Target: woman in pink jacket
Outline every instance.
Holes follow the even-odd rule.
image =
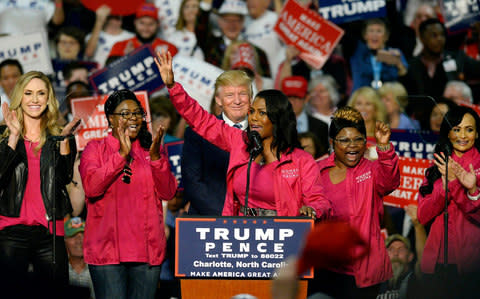
[[[426,172],[426,177],[423,184],[420,188],[420,194],[418,200],[418,219],[423,225],[432,224],[425,246],[421,266],[423,272],[431,274],[440,272],[444,261],[444,232],[445,184],[448,180],[448,256],[447,263],[454,265],[462,283],[469,280],[469,276],[478,276],[480,269],[480,199],[480,190],[478,186],[480,171],[480,143],[479,139],[480,119],[476,112],[467,107],[459,106],[450,110],[445,116],[441,126],[439,140],[435,148],[434,163]],[[451,152],[449,158],[448,177],[446,180],[445,153]]]
[[[374,161],[367,160],[364,156],[366,148],[366,128],[361,114],[353,108],[347,106],[339,109],[335,112],[329,130],[329,135],[331,139],[334,152],[327,159],[319,161],[321,181],[326,197],[330,199],[335,213],[333,220],[345,222],[357,229],[361,237],[367,242],[369,251],[366,255],[347,264],[326,270],[317,270],[315,274],[315,282],[309,285],[309,293],[323,292],[335,298],[375,298],[381,282],[388,280],[392,275],[392,269],[380,230],[380,223],[383,216],[383,206],[382,197],[390,193],[399,186],[400,178],[398,159],[393,146],[389,141],[390,135],[390,128],[382,122],[376,122],[375,135],[378,160]],[[359,248],[351,256],[360,256]]]
[[[84,256],[92,278],[96,298],[155,298],[160,272],[160,265],[164,259],[166,243],[163,219],[162,200],[169,200],[174,197],[177,185],[175,178],[171,172],[168,159],[161,147],[161,142],[165,129],[160,126],[152,143],[152,135],[147,131],[144,110],[134,93],[128,90],[121,90],[111,94],[103,107],[112,131],[105,139],[89,141],[81,157],[79,169],[86,197],[88,211],[84,236]]]
[[[172,67],[172,59],[170,53],[159,53],[156,62],[163,80],[168,87],[171,99],[177,110],[184,118],[194,131],[207,140],[222,149],[231,153],[227,173],[227,192],[223,212],[225,216],[240,215],[265,216],[293,216],[306,215],[313,218],[327,218],[331,211],[329,201],[324,198],[321,187],[318,181],[318,168],[311,155],[302,150],[297,137],[295,116],[291,106],[286,96],[278,90],[265,90],[258,93],[251,106],[248,115],[248,121],[249,127],[246,132],[230,127],[213,115],[202,109],[200,105],[186,93],[180,84],[174,82]],[[247,208],[245,208],[247,177],[247,166],[249,159],[249,152],[255,145],[246,137],[249,131],[255,131],[259,133],[263,149],[251,165],[250,187]]]

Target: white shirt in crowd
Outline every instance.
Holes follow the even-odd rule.
[[[178,19],[181,2],[181,0],[156,0],[152,2],[158,9],[158,14],[160,25],[160,29],[158,32],[157,37],[162,39],[166,39],[169,35],[176,31],[175,27]]]
[[[167,36],[166,40],[176,46],[179,52],[177,54],[185,56],[190,56],[197,59],[204,60],[204,56],[203,52],[197,44],[195,33],[189,31],[184,29],[185,30],[177,30]]]
[[[7,0],[0,0],[0,34],[31,33],[41,31],[46,32],[48,23],[53,16],[55,9],[55,5],[53,1],[47,0],[17,0],[13,1]]]
[[[244,33],[247,40],[256,46],[262,49],[266,54],[269,61],[272,77],[275,78],[279,66],[285,59],[285,48],[277,34],[274,30],[274,27],[277,21],[278,16],[275,12],[267,10],[263,15],[256,19],[254,19],[249,16],[246,17],[245,27],[245,31]]]
[[[100,31],[99,37],[96,50],[92,59],[94,61],[98,63],[100,67],[104,66],[112,47],[116,43],[133,37],[135,35],[129,31],[123,30],[120,34],[116,35],[112,35],[105,32],[104,31]],[[86,44],[92,35],[88,34],[85,40]]]

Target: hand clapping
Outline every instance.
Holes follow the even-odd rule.
[[[150,147],[149,154],[150,152],[151,161],[156,161],[156,160],[160,159],[160,146],[163,144],[165,129],[163,126],[159,126],[159,127],[156,134]]]

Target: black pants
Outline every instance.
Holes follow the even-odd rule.
[[[7,227],[0,231],[0,290],[2,290],[2,298],[60,298],[68,283],[68,261],[63,237],[56,237],[56,262],[54,266],[52,259],[53,253],[52,236],[46,228],[42,226],[35,226],[18,225]],[[33,272],[28,271],[30,263],[33,267]]]

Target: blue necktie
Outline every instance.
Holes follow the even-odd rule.
[[[239,129],[242,129],[242,125],[239,123],[237,123],[232,126]]]

